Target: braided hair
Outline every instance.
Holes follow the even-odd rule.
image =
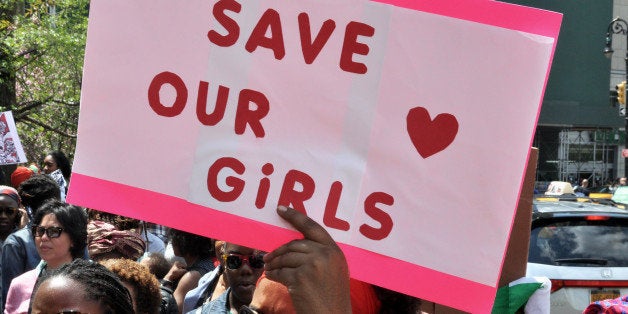
[[[32,295],[35,296],[40,285],[46,281],[58,277],[64,277],[73,280],[81,286],[85,301],[97,302],[101,306],[103,313],[114,314],[133,314],[133,306],[129,292],[123,285],[116,275],[103,266],[94,262],[81,259],[75,259],[73,261],[47,273],[38,280]]]

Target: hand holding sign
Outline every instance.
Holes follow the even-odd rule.
[[[280,205],[277,209],[277,213],[303,234],[304,238],[300,240],[294,240],[281,246],[268,254],[264,258],[267,278],[284,284],[288,289],[294,306],[297,313],[351,313],[351,309],[348,266],[343,253],[325,229],[313,220],[298,211]]]

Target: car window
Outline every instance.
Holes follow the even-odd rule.
[[[556,222],[535,228],[531,232],[529,262],[553,265],[601,267],[599,266],[616,267],[628,267],[628,222],[619,220],[595,221],[581,220]]]

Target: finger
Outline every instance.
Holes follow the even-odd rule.
[[[311,240],[301,239],[299,240],[293,240],[281,246],[269,253],[265,254],[264,259],[266,261],[275,258],[275,257],[289,252],[293,252],[308,253],[319,247],[323,245]]]
[[[316,222],[304,214],[294,209],[283,206],[277,206],[277,212],[281,217],[287,221],[296,229],[304,235],[304,238],[323,244],[335,244],[333,239],[325,229]]]
[[[292,252],[288,252],[288,253],[277,256],[265,262],[264,266],[265,270],[271,270],[283,268],[297,268],[306,264],[311,259],[311,255],[306,253]]]
[[[297,273],[295,269],[287,268],[277,269],[269,270],[265,271],[265,277],[273,281],[278,282],[282,284],[287,287],[291,286],[292,281]]]

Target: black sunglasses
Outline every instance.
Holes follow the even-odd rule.
[[[243,255],[239,254],[231,254],[227,255],[222,255],[226,263],[226,267],[231,270],[236,270],[240,268],[243,264],[245,261],[250,267],[255,269],[259,269],[264,267],[263,255],[251,255],[247,257],[243,257]]]
[[[50,238],[59,238],[64,229],[60,227],[48,227],[48,228],[35,225],[34,225],[30,228],[32,228],[32,232],[35,237],[41,237],[45,234]]]
[[[17,209],[16,208],[6,207],[0,207],[0,216],[3,212],[6,216],[10,216],[14,215],[17,211]]]

